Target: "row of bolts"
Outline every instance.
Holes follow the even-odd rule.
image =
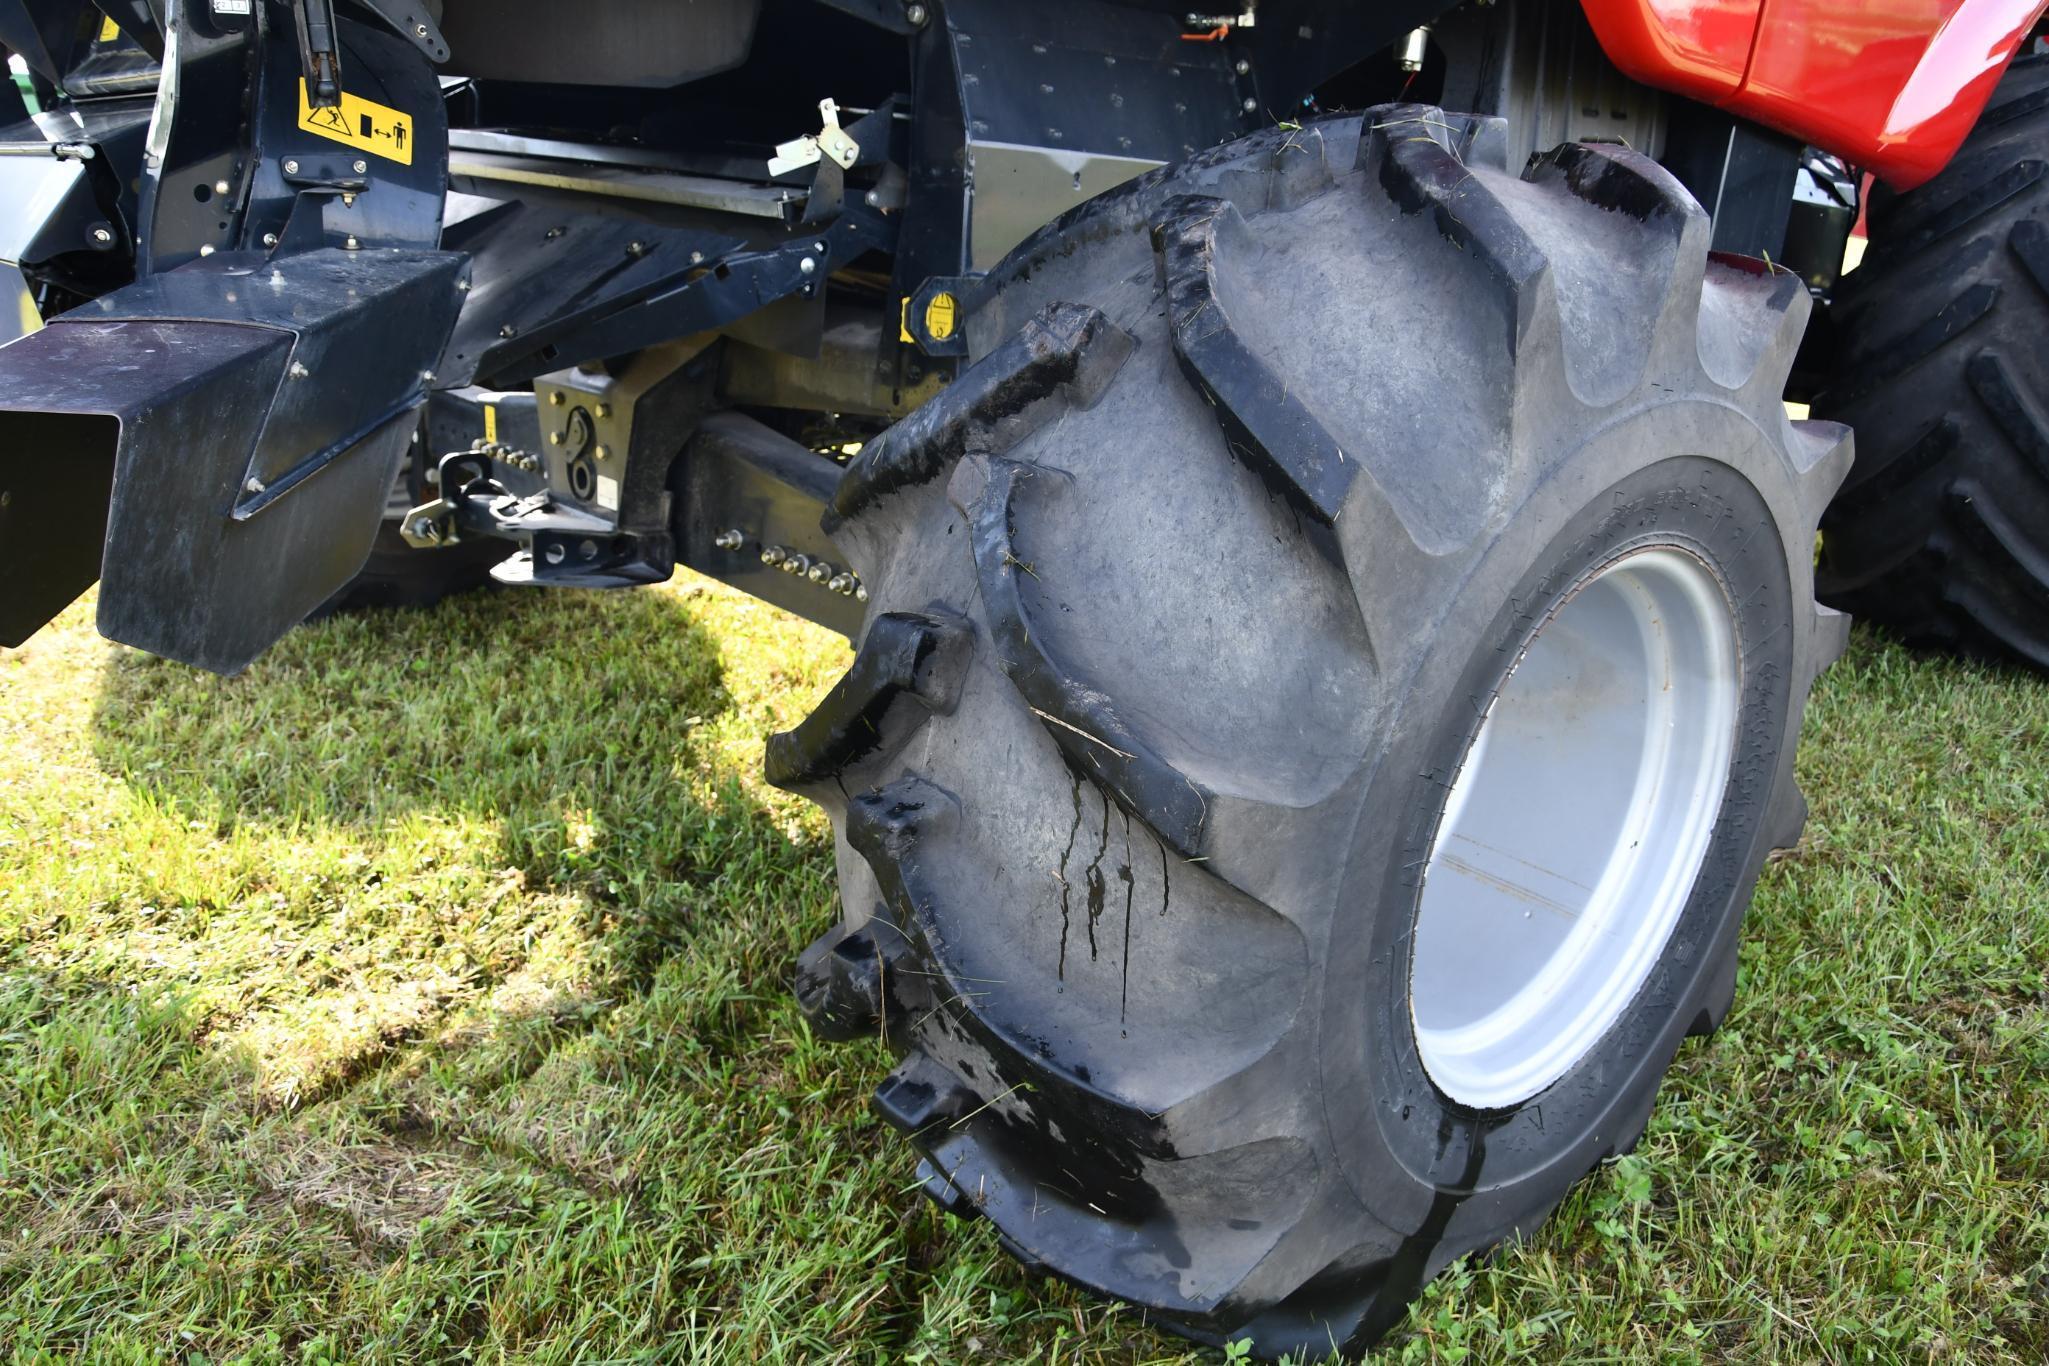
[[[868,590],[852,572],[841,569],[827,561],[772,544],[764,545],[760,553],[760,560],[763,565],[797,576],[863,603],[869,599]],[[742,548],[745,542],[745,535],[737,529],[724,531],[713,540],[719,549],[734,550]]]

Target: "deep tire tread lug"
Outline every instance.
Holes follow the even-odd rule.
[[[1205,197],[1178,197],[1169,201],[1152,237],[1165,285],[1175,353],[1183,372],[1214,408],[1229,449],[1274,489],[1327,526],[1335,522],[1361,466],[1350,460],[1324,426],[1239,337],[1218,287],[1216,261],[1221,239],[1243,236],[1244,224],[1229,201]]]
[[[1160,758],[1124,723],[1111,700],[1064,669],[1033,631],[1023,596],[1021,574],[1028,574],[1027,562],[1014,551],[1014,499],[1020,483],[1041,473],[1039,467],[1000,456],[988,460],[987,481],[970,513],[973,518],[972,547],[994,649],[1003,670],[1075,771],[1100,784],[1122,807],[1153,830],[1166,847],[1190,859],[1201,856],[1213,793]]]
[[[965,618],[952,614],[884,612],[869,622],[852,665],[815,709],[793,730],[772,735],[765,745],[765,777],[772,786],[798,792],[838,777],[864,757],[897,747],[924,717],[953,711],[973,643],[973,629]],[[917,702],[911,726],[888,728],[887,715],[899,697]]]
[[[1132,351],[1132,338],[1093,307],[1054,303],[1026,324],[1019,334],[964,371],[943,397],[925,405],[867,445],[846,469],[822,521],[828,535],[899,491],[936,482],[953,467],[972,441],[993,452],[1007,449],[1068,407],[1089,408],[1101,394]]]

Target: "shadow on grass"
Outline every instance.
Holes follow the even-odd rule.
[[[554,967],[560,977],[637,989],[703,927],[699,912],[719,917],[817,897],[822,848],[785,830],[790,816],[740,780],[738,754],[755,764],[758,719],[735,702],[703,599],[673,592],[482,594],[431,609],[340,617],[295,631],[241,677],[225,679],[124,651],[106,673],[93,718],[92,755],[156,816],[176,850],[142,871],[139,898],[212,911],[220,924],[261,911],[276,952],[306,956],[305,992],[354,997],[335,1009],[381,1024],[348,1051],[356,1060],[285,1103],[303,1105],[351,1083],[397,1040],[421,1035],[457,1001],[475,1001],[552,951],[536,942],[548,933],[586,964]],[[307,1019],[285,1008],[256,1046],[286,1054],[347,1023]],[[779,978],[804,928],[792,923],[732,969]]]

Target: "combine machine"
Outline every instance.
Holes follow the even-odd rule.
[[[883,1034],[902,1057],[874,1104],[919,1150],[932,1199],[995,1224],[1016,1256],[1208,1341],[1248,1337],[1262,1354],[1370,1342],[1447,1260],[1536,1226],[1582,1172],[1637,1140],[1674,1051],[1730,1007],[1739,924],[1761,861],[1801,830],[1792,763],[1806,693],[1858,609],[1923,640],[2049,668],[2049,414],[2040,329],[2049,287],[2049,70],[2025,60],[2038,0],[1468,0],[1267,0],[1215,15],[1139,0],[0,0],[0,41],[22,79],[1,88],[0,641],[17,644],[97,580],[99,628],[116,641],[232,673],[316,610],[429,600],[480,583],[625,589],[691,566],[847,634],[854,662],[810,720],[767,743],[768,777],[823,804],[836,829],[845,916],[797,964],[797,989],[818,1031]],[[1845,239],[1868,208],[1871,255],[1842,280]]]

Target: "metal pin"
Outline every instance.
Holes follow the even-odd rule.
[[[713,539],[715,547],[724,550],[736,550],[742,547],[745,539],[743,533],[737,529],[724,530]]]

